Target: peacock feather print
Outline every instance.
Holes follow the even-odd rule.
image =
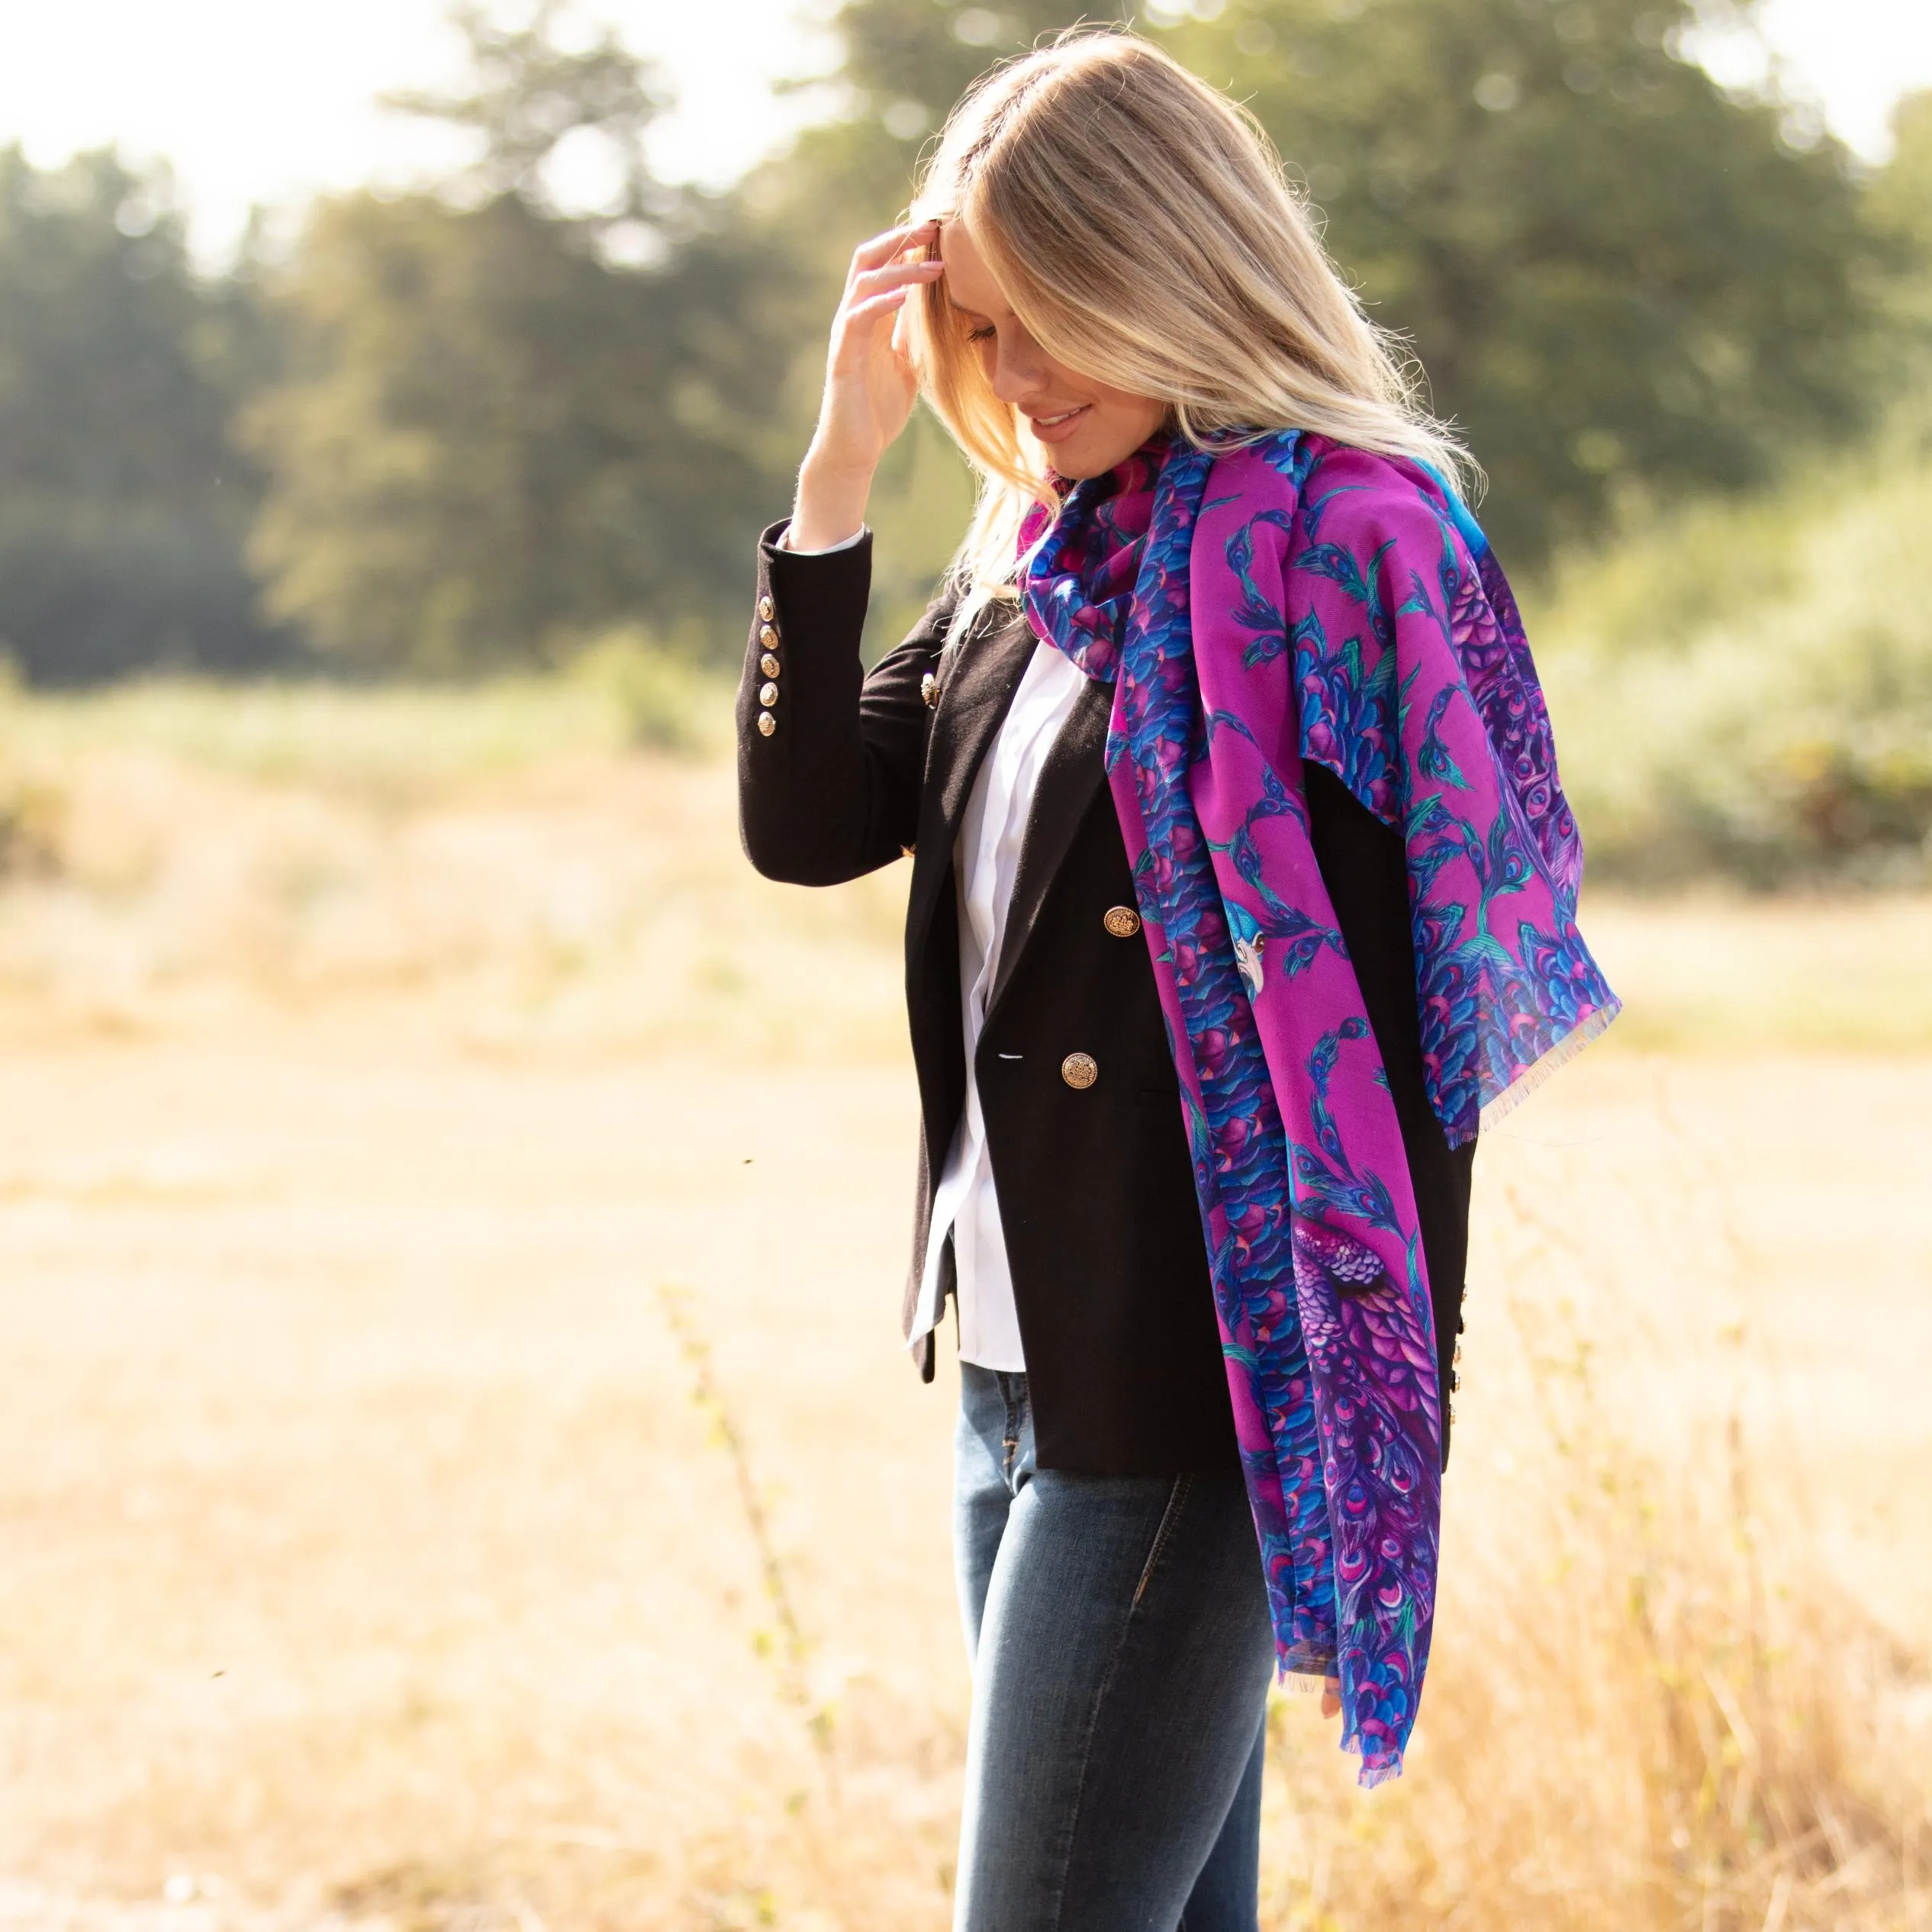
[[[1303,771],[1319,763],[1404,840],[1427,1093],[1447,1135],[1457,1143],[1546,1064],[1609,1022],[1617,1005],[1574,924],[1580,855],[1515,602],[1480,530],[1443,481],[1418,466],[1287,431],[1226,446],[1158,440],[1111,475],[1072,486],[1051,532],[1039,512],[1023,531],[1025,604],[1036,632],[1115,692],[1106,763],[1175,1062],[1235,1422],[1282,1669],[1340,1676],[1344,1742],[1370,1785],[1399,1773],[1418,1709],[1434,1626],[1442,1418],[1428,1273],[1388,1076],[1311,845]]]

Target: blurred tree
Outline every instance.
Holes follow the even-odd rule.
[[[1376,0],[1374,5],[1277,0],[1199,33],[1193,59],[1242,88],[1328,217],[1330,243],[1381,317],[1412,338],[1439,407],[1463,424],[1493,485],[1486,519],[1509,553],[1536,562],[1557,537],[1594,538],[1618,482],[1660,493],[1763,481],[1792,446],[1854,430],[1866,417],[1873,256],[1847,157],[1808,114],[1774,99],[1728,98],[1686,52],[1699,10],[1651,0]]]
[[[1890,283],[1889,314],[1901,349],[1895,378],[1900,387],[1911,392],[1912,414],[1921,423],[1932,430],[1932,89],[1908,95],[1898,105],[1892,118],[1895,154],[1872,185],[1872,212],[1879,230],[1894,251],[1896,271]]]
[[[608,623],[637,619],[700,650],[735,651],[749,546],[768,501],[763,449],[784,369],[761,329],[765,291],[753,246],[724,229],[714,206],[652,181],[640,144],[662,101],[650,69],[607,36],[579,53],[556,44],[561,8],[546,5],[523,30],[500,30],[474,8],[458,16],[470,37],[472,85],[458,95],[405,101],[475,134],[477,156],[437,194],[387,201],[363,194],[318,205],[281,294],[293,338],[287,377],[251,414],[250,436],[271,476],[251,552],[269,580],[269,607],[341,659],[444,674],[552,655]]]
[[[1895,147],[1892,159],[1879,173],[1872,188],[1876,211],[1881,223],[1905,243],[1910,251],[1909,271],[1916,280],[1932,279],[1932,89],[1904,96],[1894,110],[1892,123]]]
[[[629,52],[608,25],[599,27],[585,47],[562,47],[557,37],[572,10],[564,0],[543,0],[521,27],[501,25],[479,4],[457,4],[449,18],[468,43],[469,85],[453,94],[403,91],[383,97],[392,109],[443,121],[472,137],[477,152],[469,167],[447,186],[459,199],[487,201],[514,194],[539,214],[581,221],[620,256],[652,256],[660,251],[659,226],[675,227],[687,208],[684,198],[653,179],[643,147],[651,124],[669,104],[653,68]]]
[[[1777,99],[1728,96],[1689,56],[1698,30],[1748,25],[1748,11],[1696,0],[1198,0],[1194,12],[1149,6],[1145,23],[1193,68],[1251,105],[1325,216],[1329,246],[1380,319],[1413,343],[1438,409],[1460,424],[1493,481],[1484,519],[1513,561],[1534,565],[1562,538],[1596,534],[1619,486],[1660,491],[1756,481],[1795,442],[1844,433],[1862,420],[1873,378],[1868,351],[1874,272],[1871,238],[1846,157],[1803,108]],[[800,147],[829,207],[867,210],[851,227],[878,223],[903,202],[916,154],[954,98],[979,71],[1080,13],[1054,0],[1013,0],[997,8],[951,0],[848,0],[838,17],[853,109],[846,125]],[[796,184],[800,200],[821,198],[810,179]]]
[[[0,646],[34,681],[69,684],[159,665],[243,668],[286,656],[288,642],[258,622],[241,550],[259,479],[227,434],[237,384],[270,354],[246,281],[204,284],[193,275],[165,172],[134,173],[110,151],[82,155],[57,170],[36,171],[15,148],[0,152]]]

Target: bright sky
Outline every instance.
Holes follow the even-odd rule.
[[[53,163],[80,149],[117,142],[130,156],[169,159],[194,214],[198,250],[217,259],[233,242],[252,202],[288,205],[314,191],[378,178],[400,182],[438,158],[437,131],[377,109],[374,97],[386,89],[435,85],[451,76],[456,54],[442,0],[0,0],[0,143],[19,140],[37,165]],[[662,59],[681,97],[678,111],[662,126],[656,159],[667,175],[722,184],[782,142],[813,111],[809,98],[774,96],[774,81],[826,70],[831,50],[822,25],[832,0],[589,0],[591,11],[618,24],[633,47]],[[1765,0],[1763,22],[1797,86],[1819,100],[1834,129],[1863,153],[1882,158],[1889,108],[1903,91],[1932,85],[1932,0]]]

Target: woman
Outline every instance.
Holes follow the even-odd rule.
[[[958,1580],[974,1684],[955,1922],[976,1932],[1254,1927],[1264,1701],[1276,1669],[1319,1676],[1369,1783],[1399,1770],[1426,1657],[1476,1118],[1615,1012],[1573,922],[1579,855],[1508,587],[1448,479],[1463,464],[1330,266],[1262,136],[1239,111],[1144,41],[1116,33],[1072,38],[997,71],[955,111],[907,224],[858,250],[834,327],[823,408],[789,520],[766,533],[739,719],[742,833],[768,877],[829,884],[912,855],[906,970],[923,1134],[905,1332],[926,1377],[948,1297],[962,1362],[955,1506]],[[860,667],[872,475],[922,389],[981,476],[980,504],[954,568],[919,626],[868,675]]]

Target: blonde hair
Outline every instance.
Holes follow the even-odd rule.
[[[1274,147],[1254,118],[1146,40],[1121,30],[1077,31],[991,72],[954,109],[923,175],[911,211],[915,220],[964,221],[1024,326],[1048,354],[1073,370],[1121,390],[1165,401],[1177,433],[1196,443],[1304,428],[1365,449],[1424,461],[1453,479],[1473,480],[1473,464],[1418,400],[1416,372],[1389,334],[1371,323],[1331,262]],[[1022,433],[1017,411],[997,397],[942,278],[915,292],[907,307],[911,349],[925,395],[979,476],[979,502],[954,568],[965,593],[952,634],[957,639],[990,599],[1012,593],[1020,526],[1032,504],[1058,508],[1039,446]]]

